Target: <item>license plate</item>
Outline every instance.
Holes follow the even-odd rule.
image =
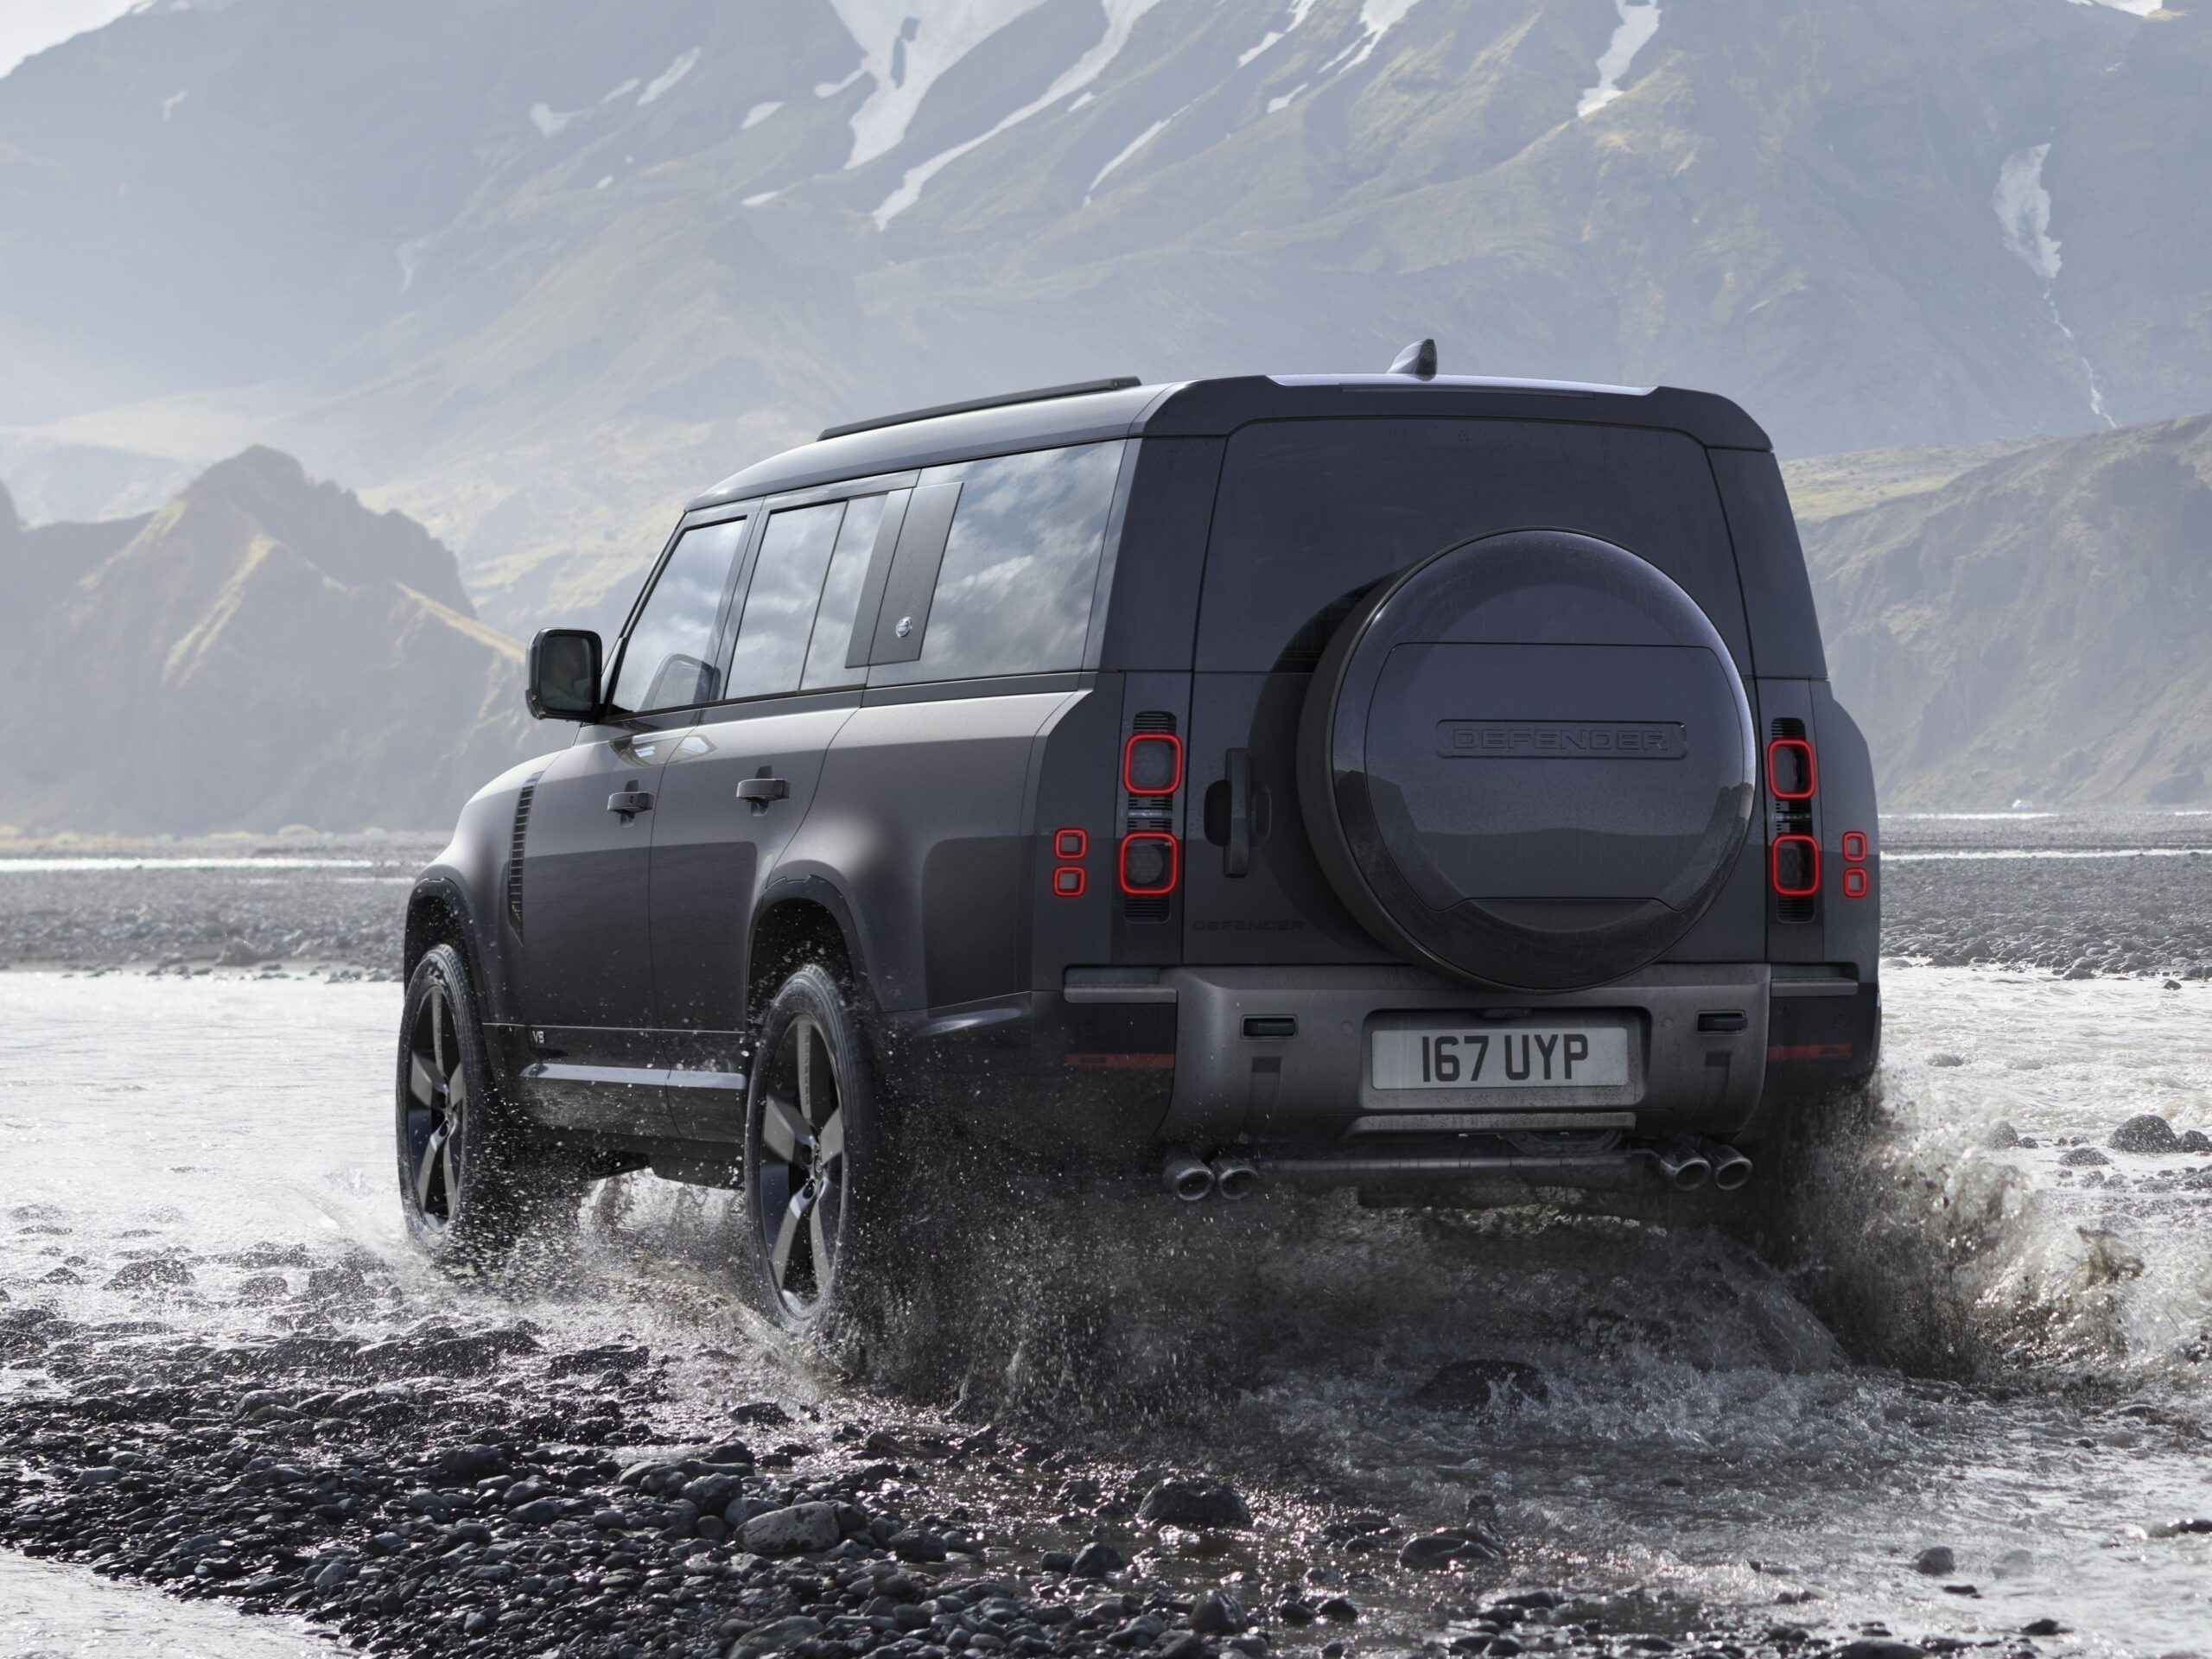
[[[1629,1083],[1627,1031],[1620,1027],[1461,1028],[1387,1029],[1371,1033],[1372,1083],[1377,1090],[1525,1089],[1623,1086]]]

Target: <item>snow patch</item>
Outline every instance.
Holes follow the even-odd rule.
[[[546,103],[539,102],[532,105],[529,111],[529,119],[543,137],[552,137],[582,118],[587,111],[557,111]]]
[[[1086,206],[1105,179],[1132,157],[1177,118],[1174,114],[1154,123],[1103,165],[1094,177],[1087,189],[1084,200]]]
[[[773,200],[783,192],[779,188],[760,193],[742,199],[741,205],[746,207],[758,207]]]
[[[1266,106],[1266,113],[1269,115],[1278,112],[1290,104],[1306,89],[1311,82],[1301,82],[1289,92],[1270,99]]]
[[[2072,3],[2100,5],[2107,9],[2117,10],[2139,16],[2146,16],[2161,9],[2163,0],[2072,0]]]
[[[165,123],[169,120],[174,111],[180,104],[188,98],[188,91],[178,91],[164,99],[162,105],[162,118]]]
[[[1356,67],[1370,57],[1384,35],[1408,14],[1419,0],[1363,0],[1361,16],[1363,34],[1350,60],[1344,66],[1346,70]]]
[[[395,251],[395,257],[400,271],[400,294],[404,295],[410,288],[419,270],[423,254],[428,245],[428,238],[418,238],[402,243]]]
[[[1659,24],[1661,10],[1657,1],[1614,0],[1619,22],[1596,66],[1598,83],[1582,92],[1575,114],[1578,119],[1588,117],[1621,96],[1620,80],[1627,73],[1636,55],[1654,36]]]
[[[639,88],[643,84],[638,77],[630,77],[613,87],[600,100],[602,105],[609,104],[619,100]]]
[[[915,203],[931,179],[957,159],[1045,109],[1088,86],[1118,56],[1138,22],[1159,0],[1100,0],[1108,23],[1103,35],[1038,98],[1007,116],[985,132],[908,169],[898,188],[874,210],[872,217],[880,230]],[[839,4],[855,3],[855,0],[836,0]]]
[[[600,190],[607,188],[613,183],[614,178],[613,175],[607,175],[601,177],[593,187],[594,190]]]
[[[2052,200],[2042,180],[2042,169],[2052,145],[2047,143],[2018,149],[2003,162],[1992,201],[2008,248],[2045,283],[2054,282],[2061,268],[2060,245],[2048,235]]]
[[[1285,37],[1286,31],[1269,30],[1258,43],[1240,54],[1237,60],[1237,67],[1241,69]]]
[[[864,65],[839,81],[818,83],[813,87],[813,93],[818,99],[830,98],[849,87],[868,73]]]
[[[648,84],[638,100],[640,108],[653,104],[690,74],[701,57],[701,48],[695,47],[678,55],[664,73]]]
[[[772,100],[757,104],[747,111],[741,124],[741,130],[749,130],[768,118],[783,106],[783,100]]]
[[[898,147],[931,86],[986,39],[1041,4],[1043,0],[963,0],[934,8],[926,22],[916,19],[917,0],[831,0],[833,7],[863,54],[862,71],[873,78],[872,91],[852,116],[854,143],[846,167],[857,167]]]
[[[1096,98],[1095,92],[1085,91],[1071,103],[1069,106],[1070,112],[1079,109],[1094,101]]]

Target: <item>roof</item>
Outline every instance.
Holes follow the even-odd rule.
[[[1714,394],[1669,387],[1631,388],[1576,383],[1440,376],[1425,379],[1398,374],[1239,377],[1135,386],[974,409],[868,427],[797,447],[743,469],[690,502],[690,511],[744,498],[912,470],[985,455],[1135,436],[1218,436],[1254,421],[1380,416],[1549,419],[1680,430],[1711,448],[1765,450],[1772,447],[1765,433],[1735,403]]]

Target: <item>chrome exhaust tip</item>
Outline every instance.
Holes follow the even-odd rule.
[[[1713,1164],[1694,1144],[1687,1141],[1676,1141],[1654,1149],[1654,1154],[1662,1173],[1675,1190],[1686,1192],[1700,1189],[1713,1174]]]
[[[1736,1148],[1721,1142],[1708,1140],[1700,1142],[1699,1149],[1710,1161],[1713,1184],[1718,1191],[1729,1192],[1738,1190],[1749,1181],[1753,1172],[1753,1164],[1749,1157]]]
[[[1216,1158],[1211,1166],[1216,1190],[1225,1201],[1236,1201],[1249,1196],[1256,1187],[1259,1177],[1256,1168],[1243,1158]]]
[[[1215,1190],[1216,1173],[1187,1148],[1177,1147],[1170,1150],[1163,1162],[1162,1183],[1179,1201],[1195,1203],[1205,1199]]]

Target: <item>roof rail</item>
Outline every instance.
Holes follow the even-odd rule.
[[[855,434],[941,416],[1024,404],[1137,387],[1142,382],[1134,375],[1121,376],[996,395],[901,412],[825,428],[817,435],[818,442]]]

